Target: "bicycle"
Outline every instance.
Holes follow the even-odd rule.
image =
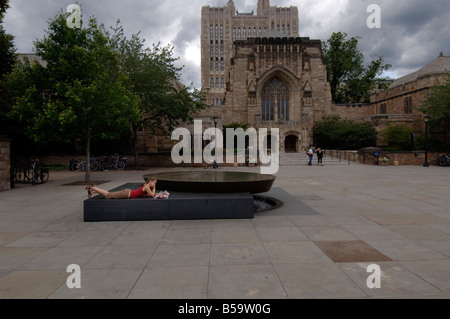
[[[124,169],[127,165],[127,158],[124,157],[120,157],[117,153],[108,157],[106,155],[101,163],[101,168],[103,171],[114,170],[120,169],[120,170]]]
[[[25,172],[25,168],[13,167],[13,171],[14,177],[16,183],[25,183],[27,178]]]
[[[86,170],[86,160],[78,160],[77,162],[73,162],[71,165],[71,170],[77,172]],[[91,171],[95,171],[99,169],[101,167],[101,163],[97,161],[94,157],[91,157],[90,161],[90,165]]]
[[[213,169],[217,169],[221,167],[219,165],[215,160],[211,160],[211,159],[209,160],[205,160],[204,165],[203,163],[203,168],[206,169],[210,167],[215,168]]]
[[[442,166],[446,167],[450,165],[450,157],[447,155],[446,154],[440,155],[437,153],[435,155],[435,159],[434,164],[437,166]]]
[[[39,159],[36,159],[31,166],[32,168],[32,172],[31,179],[32,185],[35,185],[39,183],[44,183],[48,181],[49,177],[49,170],[46,168],[41,167],[38,163],[39,163]]]

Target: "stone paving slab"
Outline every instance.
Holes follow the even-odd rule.
[[[308,298],[450,298],[449,272],[450,266],[450,227],[448,168],[412,166],[382,167],[353,165],[326,165],[322,167],[281,166],[269,195],[284,202],[283,206],[275,210],[258,213],[250,220],[203,220],[139,221],[83,223],[83,201],[88,197],[82,185],[83,173],[69,172],[51,172],[49,182],[40,186],[22,185],[10,191],[0,193],[0,298],[70,299],[75,298],[156,298],[215,299],[220,298],[285,299]],[[143,175],[162,171],[157,169],[135,171],[94,172],[92,180],[110,181],[101,186],[108,189],[132,182],[141,182]],[[80,265],[81,289],[69,289],[66,284],[69,264]],[[381,270],[381,289],[369,289],[367,266],[378,264]],[[232,170],[259,171],[255,168],[226,168]],[[391,260],[380,260],[378,253]],[[363,261],[354,256],[366,256]],[[347,243],[359,243],[356,247]]]

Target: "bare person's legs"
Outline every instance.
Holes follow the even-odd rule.
[[[90,188],[91,190],[91,194],[97,193],[104,196],[105,198],[110,199],[118,199],[129,198],[129,195],[131,190],[129,189],[125,189],[120,191],[114,192],[110,192],[100,188],[94,186]]]

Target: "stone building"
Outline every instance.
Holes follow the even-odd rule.
[[[3,191],[9,190],[11,186],[10,173],[11,164],[10,153],[10,140],[5,136],[0,136],[0,192]]]
[[[292,6],[283,8],[270,6],[269,0],[259,0],[257,13],[240,13],[235,10],[234,2],[230,0],[225,7],[220,8],[207,6],[202,8],[202,31],[201,38],[202,60],[202,86],[209,89],[208,100],[210,108],[198,114],[199,118],[219,117],[219,124],[245,123],[254,128],[278,128],[280,132],[280,151],[298,151],[312,142],[312,128],[314,121],[331,112],[332,102],[330,86],[327,81],[326,65],[322,55],[321,41],[298,36],[298,9]]]
[[[427,91],[433,86],[439,83],[445,83],[445,73],[450,71],[450,56],[444,56],[442,52],[436,59],[417,71],[395,80],[388,89],[371,95],[371,101],[369,109],[369,115],[358,119],[373,122],[379,129],[385,128],[387,124],[398,125],[403,124],[411,127],[417,133],[422,134],[424,130],[423,114],[417,110],[425,99]],[[435,130],[434,136],[438,138],[444,143],[449,144],[450,140],[450,133],[447,125]]]

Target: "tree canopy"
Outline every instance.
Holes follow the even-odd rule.
[[[119,53],[121,71],[128,76],[130,89],[140,98],[139,107],[144,116],[133,126],[136,166],[138,166],[137,137],[137,129],[145,128],[153,132],[161,131],[166,133],[176,128],[180,123],[192,121],[192,115],[207,107],[205,103],[206,91],[183,86],[178,81],[182,68],[175,65],[178,58],[173,57],[173,47],[169,45],[163,48],[160,43],[153,44],[152,48],[146,48],[143,40],[139,38],[140,33],[134,34],[129,39],[125,36],[123,28],[118,20],[110,38],[111,44],[115,51]]]
[[[433,124],[437,124],[444,121],[450,123],[450,72],[445,72],[444,83],[439,83],[430,88],[430,90],[426,92],[426,97],[421,106],[419,110],[426,114],[430,116]]]
[[[10,79],[9,84],[18,97],[10,116],[20,119],[24,126],[25,131],[34,141],[44,143],[81,140],[86,143],[86,157],[89,163],[91,139],[97,137],[104,139],[118,138],[123,132],[129,131],[131,124],[137,122],[141,116],[139,109],[139,98],[126,87],[127,79],[126,75],[120,72],[120,57],[109,44],[109,39],[102,25],[98,25],[95,18],[91,18],[86,28],[69,28],[66,22],[67,14],[61,11],[54,19],[50,20],[47,35],[34,43],[36,54],[46,62],[46,67],[36,63],[19,64]],[[89,164],[87,165],[86,182],[90,180]]]
[[[352,37],[347,40],[347,34],[343,32],[332,33],[330,38],[323,43],[323,50],[326,61],[328,80],[330,83],[333,100],[337,103],[370,103],[370,95],[376,89],[382,89],[387,88],[389,82],[385,79],[380,77],[384,71],[389,69],[391,65],[385,64],[382,57],[378,57],[372,61],[368,66],[364,66],[364,57],[358,48],[359,37]]]
[[[11,137],[14,126],[13,122],[7,119],[7,115],[10,111],[11,107],[8,91],[4,84],[4,76],[12,71],[12,69],[16,60],[16,50],[14,46],[14,37],[10,34],[7,33],[3,26],[3,19],[7,9],[9,8],[9,0],[0,0],[0,75],[0,134],[8,135]]]

